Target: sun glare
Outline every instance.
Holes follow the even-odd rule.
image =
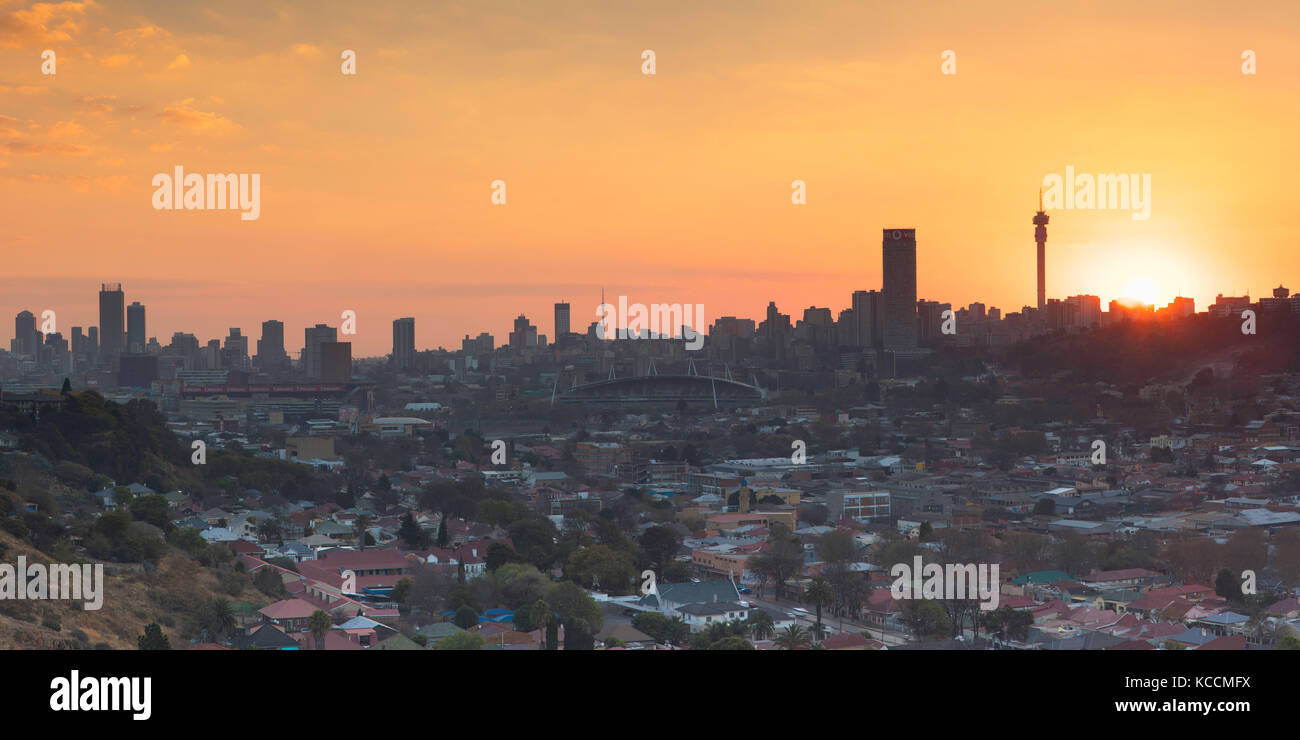
[[[1147,277],[1139,276],[1131,279],[1128,283],[1124,293],[1124,298],[1151,306],[1156,303],[1159,292],[1159,287],[1155,281]]]

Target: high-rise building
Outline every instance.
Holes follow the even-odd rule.
[[[338,383],[345,383],[351,381],[351,342],[344,342],[330,341],[317,344],[321,365],[320,379],[325,382]]]
[[[862,348],[871,348],[879,346],[883,340],[883,294],[878,291],[866,291],[861,290],[853,292],[852,299],[853,320],[856,325],[855,332],[856,339],[855,345]]]
[[[10,349],[16,354],[29,357],[35,357],[38,353],[38,341],[36,328],[35,317],[30,311],[25,310],[17,314],[15,321],[15,335]]]
[[[246,370],[249,366],[248,337],[242,335],[241,329],[237,327],[231,327],[222,352],[222,366],[227,369]]]
[[[565,336],[570,333],[570,304],[567,302],[556,302],[554,306],[555,340],[557,343],[563,340]]]
[[[909,351],[917,348],[916,304],[917,300],[915,229],[885,229],[883,233],[882,258],[883,267],[884,337],[883,345],[886,350]]]
[[[509,344],[512,349],[522,349],[536,346],[537,340],[537,332],[536,327],[532,326],[526,316],[521,314],[514,320],[514,331],[510,332],[509,337]]]
[[[337,341],[337,328],[328,326],[324,324],[317,324],[316,326],[305,328],[305,342],[303,358],[304,372],[308,378],[322,378],[322,364],[320,346],[324,343]]]
[[[287,363],[287,357],[284,344],[284,323],[277,320],[267,320],[262,323],[262,336],[257,342],[257,363],[263,371],[272,372],[282,370]]]
[[[1039,209],[1033,218],[1032,222],[1035,226],[1035,239],[1037,247],[1037,308],[1041,310],[1046,306],[1045,272],[1045,245],[1047,238],[1047,226],[1049,219],[1042,207],[1042,194],[1040,189],[1040,200]]]
[[[395,367],[400,370],[408,370],[413,367],[415,356],[415,321],[413,317],[394,319],[393,324],[393,341],[392,358]]]
[[[143,353],[146,345],[146,321],[145,306],[136,300],[126,308],[127,339],[126,344],[126,351],[133,353]]]
[[[99,296],[99,363],[110,368],[123,351],[125,338],[124,315],[125,311],[124,294],[120,283],[102,284]]]

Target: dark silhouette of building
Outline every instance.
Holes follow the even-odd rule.
[[[284,323],[277,320],[267,320],[262,323],[262,331],[261,338],[257,342],[257,363],[263,371],[272,372],[283,370],[287,363],[288,357],[285,350],[284,341]]]
[[[126,351],[133,353],[144,353],[146,344],[146,319],[145,306],[136,300],[126,308],[126,322],[127,330]]]
[[[111,367],[122,353],[125,336],[124,318],[125,310],[124,293],[119,282],[110,284],[102,284],[99,296],[99,358],[102,365]]]
[[[396,368],[400,370],[408,370],[413,367],[415,358],[415,321],[413,317],[394,319],[393,324],[393,338],[392,359]]]
[[[909,351],[917,348],[916,303],[916,246],[915,229],[885,229],[882,246],[884,313],[884,348],[897,351]]]
[[[570,304],[566,302],[558,302],[554,304],[555,341],[558,342],[571,332],[570,315]]]
[[[323,342],[318,345],[322,369],[320,379],[325,382],[336,383],[345,383],[351,381],[351,342]]]

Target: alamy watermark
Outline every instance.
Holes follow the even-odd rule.
[[[597,307],[596,315],[599,320],[598,337],[604,339],[642,339],[644,331],[650,338],[663,337],[686,339],[685,348],[692,351],[702,349],[704,341],[703,333],[693,328],[692,323],[704,324],[704,308],[702,304],[653,304],[647,305],[639,303],[629,304],[626,296],[619,296],[617,306],[604,302]]]
[[[182,165],[176,165],[173,174],[161,173],[154,175],[151,183],[156,189],[152,197],[152,206],[156,210],[241,210],[240,220],[257,220],[260,215],[260,174],[185,174]]]
[[[25,556],[18,556],[16,565],[5,563],[0,564],[0,600],[60,600],[83,601],[83,611],[97,611],[102,607],[103,595],[103,564],[48,564],[36,563],[28,564]]]
[[[892,566],[890,573],[895,579],[891,587],[891,593],[895,599],[967,599],[980,601],[980,610],[988,611],[995,610],[999,604],[999,564],[924,564],[921,556],[915,556],[913,564],[899,563]]]
[[[1150,218],[1151,204],[1151,174],[1075,174],[1074,165],[1067,165],[1064,177],[1055,173],[1046,174],[1043,179],[1043,209],[1049,210],[1132,210],[1132,220],[1146,220]]]

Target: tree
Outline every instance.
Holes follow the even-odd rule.
[[[1215,593],[1232,603],[1240,603],[1242,600],[1241,585],[1230,570],[1225,568],[1218,573],[1215,580]]]
[[[543,597],[551,582],[547,577],[531,564],[523,563],[509,563],[498,568],[492,577],[500,587],[502,597],[508,607],[514,608],[529,604],[533,604]]]
[[[316,648],[321,650],[325,649],[325,635],[332,629],[332,625],[329,615],[323,610],[317,609],[311,615],[308,620],[308,627],[315,640]]]
[[[435,646],[434,650],[482,650],[485,642],[481,634],[474,632],[461,631],[440,639]]]
[[[398,535],[411,549],[423,549],[428,547],[430,539],[428,532],[422,528],[415,522],[413,514],[409,511],[401,517]]]
[[[625,552],[617,552],[604,545],[593,545],[573,551],[565,567],[566,576],[585,586],[592,587],[598,582],[601,588],[615,595],[628,593],[636,573],[635,567],[631,555]]]
[[[903,602],[901,612],[902,618],[914,635],[920,640],[948,635],[952,628],[951,620],[940,605],[931,599],[913,598]]]
[[[359,543],[359,550],[364,551],[366,546],[367,530],[371,522],[371,517],[366,514],[359,514],[356,518],[354,526]]]
[[[789,650],[793,650],[810,647],[812,643],[812,637],[805,629],[798,625],[790,625],[780,632],[774,640],[775,644],[782,649]]]
[[[1016,640],[1023,641],[1028,639],[1029,630],[1033,623],[1033,616],[1029,613],[1013,609],[1007,606],[1002,606],[995,610],[982,613],[978,619],[978,624],[989,634],[1000,639],[1009,637]]]
[[[467,630],[479,623],[479,614],[472,608],[466,605],[463,605],[457,609],[453,618],[453,623],[462,628]]]
[[[138,637],[138,645],[140,650],[171,650],[169,639],[162,631],[161,627],[157,622],[153,622],[145,626],[144,633]]]
[[[408,578],[401,578],[394,586],[389,597],[401,606],[406,606],[413,586],[413,581]]]
[[[823,607],[832,604],[835,600],[835,593],[830,583],[826,578],[819,576],[811,581],[804,594],[805,601],[815,607],[816,613],[816,639],[823,639],[825,634],[822,622],[822,615]]]
[[[721,639],[715,642],[707,649],[712,651],[725,650],[737,651],[755,650],[755,647],[747,640],[744,637],[732,635]]]
[[[773,523],[768,540],[768,548],[753,558],[754,569],[776,585],[776,597],[779,601],[783,597],[786,583],[791,577],[801,572],[804,564],[804,553],[802,544],[783,523]]]
[[[656,525],[646,529],[638,538],[638,544],[648,559],[651,568],[655,570],[658,576],[663,577],[666,566],[674,560],[683,540],[682,536],[675,527],[668,525]]]
[[[514,522],[507,530],[516,550],[527,561],[543,571],[549,569],[556,557],[558,548],[556,543],[558,532],[549,519],[525,519]]]
[[[446,548],[449,541],[448,532],[446,523],[447,517],[445,513],[440,516],[436,539],[437,548]]]
[[[566,581],[554,584],[549,590],[546,597],[565,629],[565,637],[566,647],[573,646],[583,649],[591,649],[583,646],[603,627],[604,616],[599,606],[585,590],[575,583]]]
[[[235,625],[235,620],[232,610],[228,601],[219,597],[207,602],[201,612],[199,618],[200,626],[208,631],[211,638],[215,641],[233,632]]]
[[[525,561],[513,548],[503,543],[492,543],[488,548],[484,557],[486,568],[489,572],[496,572],[501,566],[512,563],[521,563]]]
[[[749,632],[756,640],[766,640],[771,638],[775,631],[774,623],[770,614],[766,611],[762,609],[756,609],[747,621]]]

